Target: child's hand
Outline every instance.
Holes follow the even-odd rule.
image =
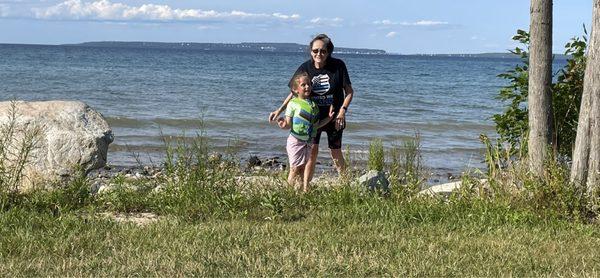
[[[285,129],[287,125],[287,124],[284,118],[281,117],[277,119],[277,123],[280,128]]]
[[[335,114],[333,105],[330,105],[329,113],[328,116],[329,118],[333,118],[334,114]]]

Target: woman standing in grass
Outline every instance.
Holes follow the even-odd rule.
[[[285,113],[285,118],[280,118],[277,120],[280,128],[285,129],[290,128],[290,134],[287,140],[286,149],[288,154],[290,167],[288,178],[288,183],[293,186],[297,177],[302,177],[302,191],[307,192],[309,188],[310,177],[306,167],[310,154],[311,139],[315,136],[317,129],[330,122],[334,115],[333,106],[330,106],[329,112],[327,117],[319,121],[319,107],[310,99],[311,91],[311,81],[308,74],[303,71],[294,75],[292,79],[292,92],[295,97],[290,100]]]
[[[328,144],[332,159],[337,170],[341,175],[345,170],[345,163],[342,152],[342,139],[343,131],[346,125],[346,113],[353,97],[353,91],[347,69],[345,64],[342,60],[331,57],[334,47],[330,38],[324,34],[320,34],[313,38],[309,44],[309,49],[311,58],[305,62],[297,69],[296,73],[305,72],[309,75],[312,87],[312,93],[311,98],[319,107],[319,119],[324,119],[328,117],[329,106],[333,106],[334,110],[334,120],[328,124],[317,130],[316,134],[312,141],[310,156],[306,166],[306,169],[309,180],[312,179],[318,154],[321,132],[327,132]],[[269,122],[274,121],[285,108],[293,97],[293,93],[290,93],[279,108],[269,114]],[[288,85],[292,88],[293,78]]]

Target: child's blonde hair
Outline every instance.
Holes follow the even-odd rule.
[[[310,83],[310,77],[308,73],[303,71],[302,71],[295,74],[292,79],[292,93],[295,95],[297,95],[296,89],[298,88],[299,84],[299,79],[302,78],[306,77],[309,81]]]

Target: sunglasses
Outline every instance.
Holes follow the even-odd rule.
[[[321,54],[326,55],[328,53],[327,49],[312,49],[312,51],[311,49],[312,53],[317,54]]]

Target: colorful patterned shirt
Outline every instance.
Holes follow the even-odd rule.
[[[313,126],[318,122],[319,108],[315,103],[309,99],[302,99],[295,97],[290,100],[287,106],[284,116],[292,118],[291,135],[298,139],[298,140],[307,141],[316,135],[316,128]]]

